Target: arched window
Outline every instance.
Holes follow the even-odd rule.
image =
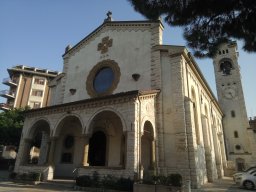
[[[233,109],[231,112],[231,117],[235,117],[235,111]]]
[[[220,70],[222,71],[223,75],[230,75],[231,73],[231,69],[233,68],[231,62],[226,60],[225,60],[221,62],[220,65]]]

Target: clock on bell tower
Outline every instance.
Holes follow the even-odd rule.
[[[251,165],[251,148],[248,137],[247,133],[247,129],[249,126],[246,110],[245,103],[242,86],[240,70],[240,66],[238,64],[238,60],[237,43],[233,41],[221,45],[216,55],[213,60],[215,76],[218,99],[221,108],[224,114],[223,119],[223,128],[225,136],[225,140],[227,156],[228,160],[235,162],[237,171]]]

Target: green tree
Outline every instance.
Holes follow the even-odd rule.
[[[220,44],[228,41],[231,39],[239,39],[244,42],[243,49],[248,52],[256,52],[256,0],[176,0],[127,0],[131,3],[135,10],[150,19],[157,19],[162,15],[167,23],[172,26],[181,26],[184,30],[184,37],[187,41],[188,46],[192,48],[196,57],[213,57],[216,53]]]
[[[24,121],[24,117],[23,112],[28,109],[19,108],[21,109],[14,109],[0,113],[0,145],[13,145],[18,146],[20,141],[21,134]]]

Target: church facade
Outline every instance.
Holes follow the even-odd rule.
[[[140,179],[148,174],[167,175],[171,173],[179,173],[184,180],[190,180],[193,188],[197,188],[206,183],[222,177],[227,163],[224,142],[222,122],[223,113],[216,99],[193,58],[184,46],[162,45],[162,38],[163,26],[161,21],[112,21],[109,17],[105,22],[74,46],[68,46],[63,56],[63,73],[54,79],[49,85],[51,89],[51,106],[39,109],[34,109],[27,112],[15,168],[15,172],[41,171],[46,179],[50,180],[58,177],[73,177],[74,171],[78,175],[91,175],[96,171],[101,175],[112,175]],[[36,147],[39,151],[36,155],[30,153],[32,147]]]

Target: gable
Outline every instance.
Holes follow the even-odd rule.
[[[99,96],[98,94],[94,94],[88,86],[93,87],[93,80],[96,75],[95,68],[99,70],[103,67],[111,68],[118,73],[118,80],[112,80],[117,84],[106,93],[111,94],[139,89],[146,90],[151,88],[150,79],[151,71],[150,71],[152,57],[151,59],[152,46],[162,44],[162,25],[160,21],[155,21],[151,22],[147,21],[130,22],[105,22],[103,24],[72,48],[68,49],[63,56],[64,60],[64,73],[66,74],[64,79],[65,83],[64,103]],[[137,82],[131,77],[135,74],[141,74],[141,79]],[[76,90],[76,94],[70,94],[69,90]],[[112,67],[114,63],[116,67],[112,68]]]

